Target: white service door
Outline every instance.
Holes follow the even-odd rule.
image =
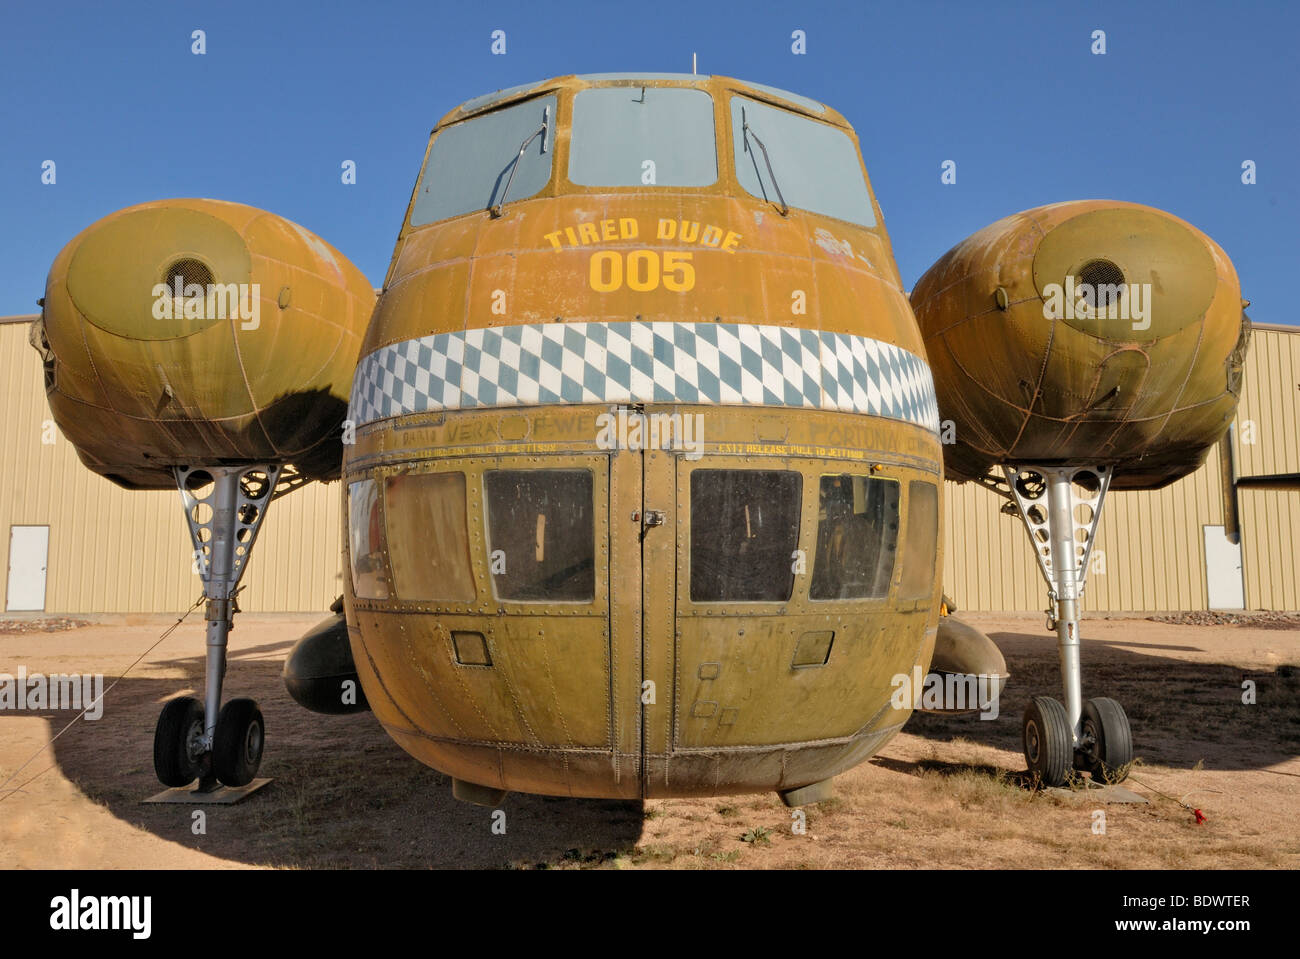
[[[41,611],[45,610],[46,588],[46,576],[49,534],[49,526],[11,526],[7,591],[7,611]]]
[[[1244,608],[1244,587],[1240,543],[1231,543],[1225,535],[1224,526],[1203,526],[1205,546],[1208,605],[1211,610],[1238,610]]]

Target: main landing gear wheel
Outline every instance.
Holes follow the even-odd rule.
[[[172,467],[183,502],[198,571],[203,581],[206,629],[205,675],[200,738],[199,792],[215,792],[218,783],[240,788],[251,783],[260,765],[265,740],[263,716],[253,700],[233,700],[222,706],[222,692],[227,665],[228,638],[237,608],[235,597],[252,549],[282,475],[281,464],[267,463],[238,466],[197,465]],[[155,763],[161,780],[169,786],[187,770],[178,770],[176,735],[169,727]]]
[[[250,699],[232,699],[222,707],[213,739],[213,770],[218,780],[226,786],[239,787],[251,782],[259,769],[265,741],[263,716],[257,703]]]
[[[158,779],[165,785],[171,787],[185,787],[205,773],[205,750],[202,742],[204,733],[204,712],[202,704],[194,697],[180,697],[167,702],[161,712],[156,726],[154,744],[154,765]]]
[[[1030,774],[1047,786],[1061,786],[1065,783],[1073,761],[1072,733],[1065,709],[1060,702],[1050,697],[1039,696],[1033,698],[1026,708],[1022,722],[1024,751]]]
[[[1082,741],[1075,760],[1076,768],[1089,771],[1094,781],[1106,784],[1118,783],[1127,777],[1133,757],[1132,739],[1129,721],[1121,705],[1112,698],[1101,697],[1088,700],[1084,705],[1082,716]]]

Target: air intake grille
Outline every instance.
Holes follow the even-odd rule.
[[[1077,279],[1079,285],[1085,284],[1090,288],[1082,298],[1094,309],[1106,309],[1113,303],[1118,302],[1125,282],[1124,275],[1117,265],[1106,259],[1094,259],[1086,263],[1079,269]]]
[[[182,258],[173,262],[164,272],[162,282],[174,291],[178,276],[183,290],[191,284],[197,284],[206,291],[208,286],[213,283],[213,276],[208,266],[198,259],[192,258]]]

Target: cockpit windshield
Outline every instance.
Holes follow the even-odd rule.
[[[475,211],[483,211],[503,202],[507,181],[511,182],[505,201],[516,201],[539,193],[550,179],[556,123],[556,97],[551,95],[533,99],[448,126],[434,139],[412,210],[411,226],[419,226]],[[546,129],[534,137],[545,123]]]
[[[699,88],[654,86],[635,79],[629,84],[579,89],[559,116],[557,93],[535,97],[449,124],[436,132],[413,204],[410,225],[418,227],[477,211],[499,216],[503,206],[537,195],[550,183],[557,140],[563,148],[568,126],[567,180],[578,187],[707,187],[719,184],[719,151],[713,94]],[[872,228],[878,224],[855,142],[845,130],[790,110],[737,94],[729,96],[735,175],[745,193],[771,203],[783,214],[795,208]]]
[[[717,162],[712,98],[707,92],[695,89],[640,86],[621,86],[582,90],[575,95],[568,180],[581,186],[707,186],[717,181]]]
[[[731,114],[736,172],[740,184],[747,192],[781,207],[785,205],[871,227],[877,225],[856,149],[848,135],[832,126],[740,96],[731,97]]]

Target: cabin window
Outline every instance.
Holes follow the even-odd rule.
[[[418,186],[410,220],[414,227],[530,197],[541,191],[550,180],[556,128],[556,97],[552,95],[533,99],[454,124],[441,130],[432,143],[425,169]],[[546,130],[532,138],[521,157],[521,145],[546,123]],[[503,194],[513,169],[514,176],[503,202]]]
[[[936,484],[913,480],[908,487],[907,525],[903,555],[904,566],[899,589],[899,600],[915,600],[929,598],[933,593],[937,554],[938,514],[938,496]]]
[[[374,480],[367,479],[349,484],[349,517],[348,522],[349,550],[354,596],[364,599],[387,599],[389,594],[384,555],[384,534],[380,497],[380,488]]]
[[[741,185],[749,194],[780,206],[782,197],[788,206],[836,218],[869,228],[877,224],[856,146],[845,131],[824,123],[737,95],[730,100],[736,174]]]
[[[820,482],[818,531],[810,598],[814,600],[878,599],[887,597],[894,568],[899,530],[899,484],[894,481],[858,475],[822,475]]]
[[[406,474],[385,479],[384,502],[394,593],[397,599],[408,600],[471,602],[477,596],[472,570],[466,507],[466,480],[462,472]]]
[[[577,185],[622,187],[657,186],[704,187],[717,181],[717,169],[713,101],[707,92],[693,89],[638,86],[619,86],[578,91],[574,102],[568,179]]]
[[[795,554],[798,544],[802,487],[802,475],[792,471],[729,470],[698,469],[691,473],[690,500],[690,597],[693,602],[761,602],[789,600],[793,589]]]
[[[531,602],[591,602],[595,593],[595,557],[593,479],[590,470],[498,470],[485,472],[489,566],[497,599]]]

